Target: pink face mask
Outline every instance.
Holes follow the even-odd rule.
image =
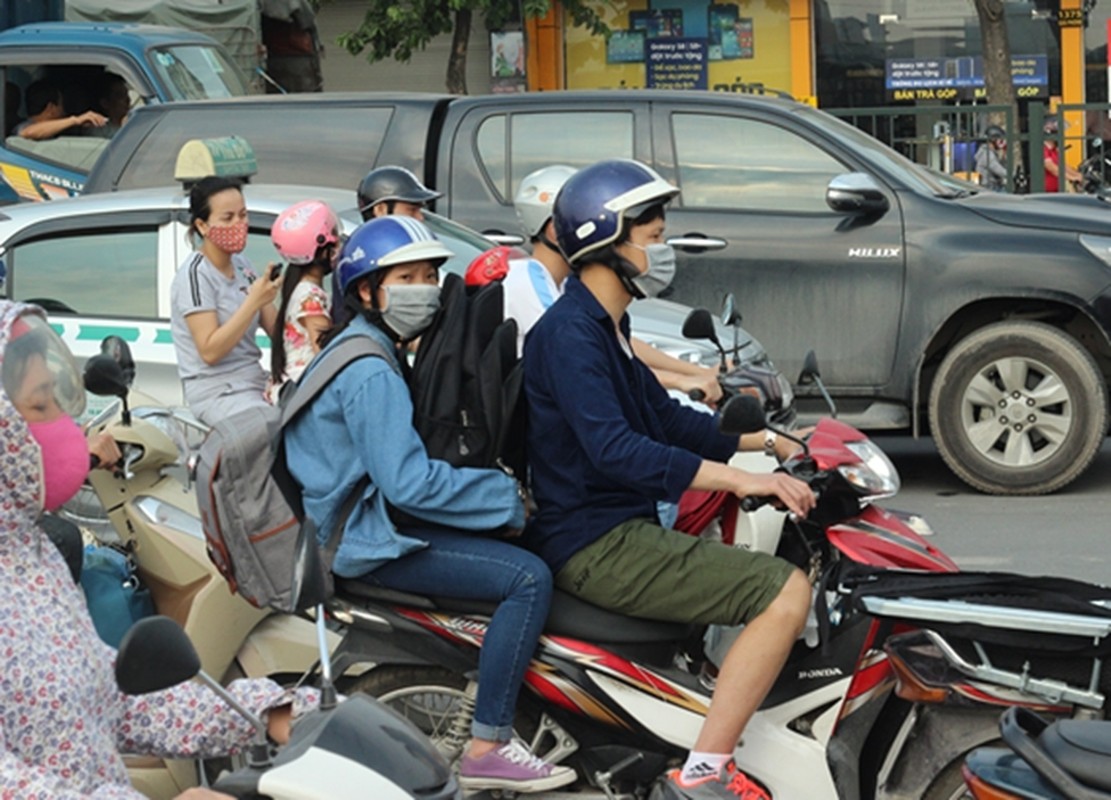
[[[84,434],[78,425],[68,416],[62,415],[53,421],[27,423],[31,434],[40,447],[43,467],[44,497],[44,509],[48,511],[56,510],[75,495],[88,474],[90,461],[88,445]]]
[[[223,226],[209,226],[206,238],[223,251],[230,254],[240,253],[245,249],[248,236],[248,225],[246,220]]]

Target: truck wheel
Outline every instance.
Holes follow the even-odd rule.
[[[1087,468],[1101,445],[1107,429],[1107,396],[1103,378],[1092,356],[1069,335],[1049,325],[1036,322],[1002,322],[985,327],[957,343],[944,359],[933,382],[928,409],[932,432],[941,455],[952,471],[969,485],[988,494],[1031,495],[1051,492],[1066,486]]]

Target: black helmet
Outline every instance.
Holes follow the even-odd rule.
[[[436,192],[426,187],[410,170],[395,166],[387,166],[371,170],[360,183],[357,190],[358,208],[365,218],[369,218],[371,209],[377,204],[382,202],[399,201],[422,205],[442,196],[442,193]]]
[[[1003,128],[997,125],[989,125],[984,132],[984,138],[987,140],[1006,139],[1007,134]]]

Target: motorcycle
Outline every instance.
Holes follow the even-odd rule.
[[[180,622],[195,645],[205,670],[225,682],[241,677],[270,677],[284,683],[295,681],[318,661],[316,637],[311,621],[254,607],[229,589],[208,556],[192,488],[185,472],[192,443],[203,437],[203,429],[187,412],[158,406],[129,407],[129,351],[122,341],[104,343],[103,351],[115,351],[116,358],[106,354],[95,356],[85,365],[86,387],[91,394],[116,399],[86,424],[88,432],[108,431],[118,444],[123,459],[115,470],[92,470],[83,493],[61,513],[88,531],[102,544],[121,548],[136,563],[138,577],[149,590],[156,612]],[[133,784],[150,798],[171,798],[199,782],[197,762],[144,757],[126,759]],[[331,633],[328,640],[333,647],[340,639]]]
[[[769,425],[788,430],[794,427],[796,413],[792,388],[781,372],[768,363],[730,363],[730,356],[735,358],[741,347],[739,340],[741,317],[737,311],[734,297],[731,292],[724,298],[721,323],[733,330],[732,348],[727,351],[721,341],[710,313],[704,309],[693,309],[684,321],[682,332],[685,338],[710,341],[719,352],[718,384],[722,389],[722,403],[741,394],[747,394],[759,399]],[[770,505],[743,512],[735,495],[718,492],[688,492],[680,502],[678,518],[674,526],[678,530],[747,549],[774,553],[783,525],[784,514]],[[730,460],[731,465],[752,472],[769,472],[779,466],[774,457],[758,451],[736,453]],[[695,388],[686,398],[695,403],[703,403],[706,394]]]
[[[238,703],[222,685],[202,670],[200,659],[188,636],[176,622],[164,616],[147,617],[134,625],[122,640],[115,668],[117,683],[125,694],[137,695],[165,689],[197,677],[251,724],[255,734],[242,768],[219,775],[211,789],[247,800],[330,800],[371,797],[381,800],[461,800],[462,795],[455,775],[426,737],[409,722],[367,696],[355,696],[338,702],[333,682],[323,612],[317,604],[316,629],[321,667],[321,705],[298,720],[286,745],[274,749],[268,741],[266,724]],[[295,594],[308,609],[322,600],[324,589],[315,543],[301,536],[294,555],[302,581]]]
[[[1004,713],[999,726],[1003,740],[1010,748],[985,748],[974,751],[967,759],[964,771],[965,779],[974,800],[1108,800],[1111,796],[1111,721],[1059,720],[1050,722],[1032,711],[1015,706]]]
[[[1080,187],[1083,192],[1090,194],[1103,194],[1107,189],[1109,176],[1111,176],[1111,153],[1106,150],[1105,143],[1101,137],[1095,136],[1089,139],[1087,145],[1088,156],[1077,166],[1082,178]]]
[[[957,571],[954,562],[922,537],[930,531],[921,517],[882,509],[873,501],[896,494],[899,476],[886,456],[860,432],[833,419],[824,419],[783,468],[815,490],[818,505],[807,520],[790,520],[777,552],[806,570],[815,586],[817,613],[735,751],[736,764],[779,798],[949,797],[962,784],[936,786],[934,773],[917,767],[919,740],[930,732],[911,704],[890,694],[895,676],[882,646],[892,627],[855,610],[837,589],[841,568],[853,562],[944,573]],[[642,799],[667,766],[678,764],[693,744],[709,706],[713,683],[702,656],[700,633],[689,626],[624,617],[556,591],[545,631],[526,675],[516,727],[535,756],[575,767],[579,780],[565,792],[543,793],[546,798]],[[458,759],[468,738],[477,687],[473,677],[491,606],[387,590],[337,578],[335,596],[326,604],[328,618],[344,628],[344,639],[334,654],[337,670],[354,663],[371,662],[376,666],[343,689],[372,694],[414,722],[452,763]],[[738,434],[766,427],[765,411],[759,401],[743,394],[723,409],[723,429]],[[958,763],[968,751],[962,742],[931,757]]]

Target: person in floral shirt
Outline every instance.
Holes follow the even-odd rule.
[[[113,670],[116,653],[98,638],[80,590],[58,550],[50,542],[36,522],[44,510],[56,509],[77,491],[89,466],[89,443],[72,418],[84,408],[84,391],[72,357],[36,307],[0,301],[0,640],[0,800],[55,800],[143,798],[130,784],[120,752],[187,758],[226,755],[251,743],[253,728],[208,688],[192,682],[143,696],[126,696],[117,688]],[[270,680],[242,680],[228,687],[237,700],[266,719],[272,739],[287,742],[292,717],[317,704],[316,692],[303,689],[292,695]],[[182,800],[227,796],[197,787],[179,796]]]
[[[332,271],[339,243],[339,219],[333,210],[322,201],[311,200],[298,203],[280,213],[271,229],[271,238],[279,254],[288,264],[284,272],[278,316],[282,323],[282,341],[273,345],[271,353],[271,381],[266,394],[272,403],[276,403],[281,389],[287,382],[296,381],[319,350],[321,335],[331,328],[332,322],[329,312],[329,298],[323,287],[323,277]]]

